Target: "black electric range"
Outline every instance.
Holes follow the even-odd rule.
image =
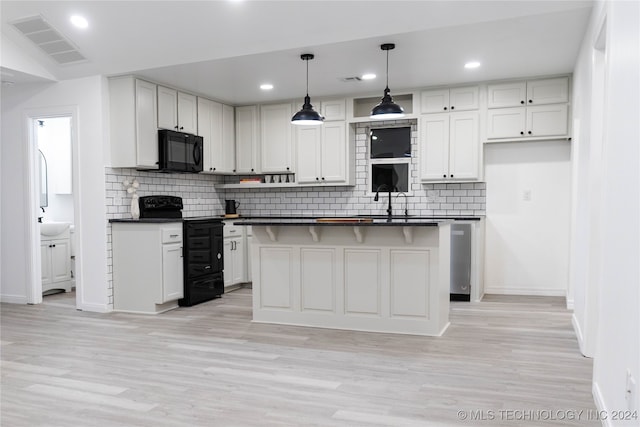
[[[223,225],[221,217],[192,217],[183,219],[183,237],[184,297],[178,301],[180,306],[190,306],[214,299],[224,293]],[[174,196],[155,195],[139,197],[140,218],[182,218],[182,198]]]

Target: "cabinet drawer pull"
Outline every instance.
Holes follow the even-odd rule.
[[[170,234],[171,239],[172,238],[175,238],[179,236],[178,234]]]

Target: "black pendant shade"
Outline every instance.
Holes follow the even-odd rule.
[[[301,110],[294,114],[290,122],[295,125],[322,125],[324,118],[319,113],[314,110],[310,102],[310,98],[308,94],[308,61],[314,58],[314,54],[302,54],[301,57],[302,60],[306,61],[307,65],[307,93],[304,99],[304,103]]]
[[[387,68],[386,78],[387,82],[381,102],[373,108],[370,117],[371,119],[382,120],[395,119],[404,117],[404,111],[402,107],[393,102],[393,98],[390,94],[390,90],[388,86],[388,58],[389,50],[395,49],[395,44],[389,43],[380,45],[380,49],[387,52],[387,60],[386,64]]]

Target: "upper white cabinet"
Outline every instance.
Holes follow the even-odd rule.
[[[161,86],[158,86],[158,127],[162,129],[166,129],[193,134],[197,134],[197,98],[196,96],[177,91],[177,90]]]
[[[343,97],[338,99],[333,99],[323,100],[321,103],[321,113],[324,117],[326,121],[344,121],[346,118],[346,101]]]
[[[569,88],[568,77],[555,78],[495,84],[488,85],[488,93],[487,104],[488,108],[497,108],[559,103],[566,103],[569,99]]]
[[[292,162],[293,157],[292,142],[293,126],[291,125],[292,109],[291,103],[282,104],[262,105],[260,108],[260,129],[261,173],[268,173],[290,172],[294,170]]]
[[[568,77],[532,80],[524,82],[512,82],[501,84],[493,84],[488,86],[488,104],[486,128],[486,136],[488,140],[527,139],[558,137],[567,137],[569,132],[569,113],[568,109],[569,91]]]
[[[463,113],[455,113],[431,114],[423,116],[420,120],[420,180],[425,181],[464,180],[478,180],[480,171],[479,112],[465,112]]]
[[[199,97],[197,102],[198,120],[197,118],[198,127],[197,134],[203,137],[204,148],[204,154],[203,173],[231,174],[235,172],[235,125],[234,108],[214,101]]]
[[[111,167],[121,167],[145,169],[158,169],[159,156],[158,151],[157,120],[157,85],[129,76],[109,78]]]
[[[338,184],[348,184],[348,164],[349,154],[346,134],[345,121],[332,122],[326,121],[322,126],[301,126],[296,129],[297,155],[297,181],[301,184],[317,183]]]
[[[476,86],[464,87],[430,90],[421,92],[421,113],[440,113],[452,111],[460,111],[477,110],[479,107],[479,88]]]
[[[258,144],[258,107],[252,104],[252,106],[235,107],[236,127],[236,173],[260,173],[258,162],[259,145]]]

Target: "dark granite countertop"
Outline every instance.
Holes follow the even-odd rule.
[[[226,218],[223,216],[211,216],[176,218],[143,218],[139,219],[125,218],[110,219],[109,223],[168,223],[195,220],[200,220],[233,221],[233,225],[319,225],[323,226],[332,225],[348,225],[371,226],[390,225],[437,226],[443,222],[458,221],[480,221],[484,216],[411,216],[395,215],[390,218],[385,215],[346,215],[342,216],[320,215],[314,215],[247,216],[241,216],[238,218]],[[317,222],[317,218],[335,218],[346,218],[349,220],[334,222]],[[357,222],[356,219],[363,219],[363,222]],[[365,222],[364,219],[371,219],[371,222]]]
[[[301,218],[279,217],[264,217],[260,218],[241,219],[234,221],[233,225],[248,226],[367,226],[437,226],[452,223],[451,219],[417,218],[408,217],[396,218],[373,218],[369,217],[365,218],[351,217],[323,217]],[[324,220],[330,219],[329,222]]]
[[[139,219],[125,218],[119,218],[121,219],[115,218],[117,219],[109,219],[109,223],[172,223],[181,222],[184,220],[181,218],[143,218]]]

